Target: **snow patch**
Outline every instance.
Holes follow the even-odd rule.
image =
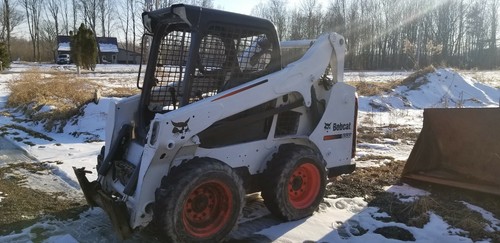
[[[56,107],[52,105],[43,105],[37,113],[42,113],[49,112],[57,108],[58,107]]]
[[[66,235],[62,235],[52,236],[48,238],[48,239],[43,242],[45,243],[79,243],[77,240],[70,235],[68,234],[64,234]]]
[[[110,105],[120,99],[118,98],[109,98],[103,97],[99,100],[98,104],[92,103],[87,104],[84,108],[82,113],[83,115],[72,118],[67,124],[63,130],[67,133],[71,133],[79,135],[84,132],[88,135],[93,134],[97,138],[104,140],[105,134],[104,130]]]
[[[464,201],[461,201],[465,206],[471,210],[481,214],[484,219],[490,222],[490,224],[486,226],[486,230],[490,232],[493,232],[500,231],[500,220],[497,219],[492,213],[487,211],[482,208],[471,204]]]
[[[494,107],[499,105],[500,93],[498,89],[481,83],[467,76],[463,76],[452,69],[445,68],[443,69],[437,69],[434,73],[429,73],[422,77],[417,78],[414,83],[419,85],[410,87],[403,85],[398,87],[391,93],[379,96],[364,97],[360,97],[359,104],[360,110],[365,111],[387,111],[395,109],[404,109],[445,108],[468,107]]]
[[[426,191],[412,187],[406,184],[402,184],[404,185],[393,185],[382,188],[387,192],[388,192],[392,193],[396,195],[400,201],[405,202],[413,202],[419,198],[419,197],[426,196],[430,195],[430,193]]]

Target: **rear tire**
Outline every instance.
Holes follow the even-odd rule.
[[[273,157],[264,173],[264,177],[267,181],[267,186],[263,187],[262,194],[266,207],[276,216],[288,221],[300,219],[312,215],[323,199],[326,185],[326,169],[321,155],[310,148],[303,146],[292,144],[285,144],[280,147],[278,152]]]
[[[241,178],[227,165],[217,160],[209,158],[195,158],[189,162],[174,169],[167,176],[162,179],[162,185],[156,192],[156,200],[154,217],[161,235],[169,242],[215,242],[222,241],[231,231],[236,223],[244,204],[244,192]]]

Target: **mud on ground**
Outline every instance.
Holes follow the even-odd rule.
[[[372,206],[378,207],[392,217],[388,220],[416,227],[423,227],[429,220],[429,212],[433,212],[440,216],[451,226],[465,230],[468,237],[475,241],[485,239],[490,239],[494,242],[500,242],[500,232],[489,232],[485,230],[486,222],[479,213],[470,210],[461,202],[466,202],[480,207],[494,214],[495,218],[500,218],[500,197],[479,193],[427,184],[410,184],[431,192],[430,196],[422,197],[412,203],[403,203],[394,194],[383,191],[383,187],[397,184],[401,184],[400,177],[405,161],[394,161],[393,157],[375,156],[369,156],[370,160],[392,161],[379,167],[357,168],[352,174],[339,176],[327,186],[327,197],[363,197]],[[84,200],[68,200],[59,193],[48,193],[22,186],[26,182],[22,173],[15,173],[21,170],[28,173],[43,174],[51,168],[45,163],[19,163],[0,168],[0,234],[4,235],[15,231],[19,231],[39,221],[43,218],[53,218],[61,220],[72,218],[77,218],[79,214],[88,208]],[[403,127],[389,127],[385,129],[376,129],[369,127],[359,127],[358,142],[369,142],[378,137],[389,136],[394,139],[414,141],[419,133]],[[388,238],[394,238],[402,240],[412,240],[405,232],[401,232],[399,228],[388,228],[380,229],[380,233]]]
[[[49,193],[29,188],[26,186],[22,186],[25,181],[26,177],[23,173],[37,173],[42,174],[50,168],[44,163],[22,163],[18,164],[11,164],[5,167],[0,167],[0,190],[2,199],[0,201],[0,235],[5,235],[13,232],[17,232],[39,221],[43,218],[48,218],[53,217],[59,219],[64,219],[75,218],[88,207],[84,201],[71,200],[67,199],[63,196],[64,192],[54,193]]]
[[[409,226],[422,228],[429,220],[429,213],[432,212],[442,217],[450,226],[464,230],[464,236],[468,237],[475,241],[490,239],[494,242],[500,242],[500,232],[490,232],[485,230],[488,224],[480,214],[467,208],[463,201],[482,208],[492,213],[496,219],[500,218],[500,197],[482,193],[430,184],[406,181],[413,186],[430,192],[430,196],[424,196],[411,203],[405,203],[401,201],[392,193],[384,191],[382,187],[401,184],[400,177],[405,161],[394,161],[379,167],[359,168],[350,175],[341,176],[328,185],[326,193],[338,197],[363,197],[368,202],[368,206],[380,207],[380,212],[385,212],[391,217],[385,220],[403,223]],[[396,228],[389,228],[380,233],[387,238],[403,240],[408,240],[405,234],[400,234]]]

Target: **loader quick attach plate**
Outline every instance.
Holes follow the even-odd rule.
[[[132,234],[132,230],[128,223],[128,212],[126,204],[122,201],[116,200],[102,190],[99,183],[97,181],[89,182],[85,175],[90,171],[85,171],[85,168],[77,168],[73,167],[76,176],[86,199],[88,203],[92,207],[101,207],[107,214],[111,221],[112,225],[116,232],[119,232],[119,237],[122,239],[126,239]]]
[[[500,108],[455,108],[445,109],[434,108],[424,110],[424,122],[422,130],[403,170],[403,179],[416,180],[488,193],[500,196],[500,125]]]

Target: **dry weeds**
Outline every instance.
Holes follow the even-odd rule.
[[[358,81],[346,82],[355,87],[358,94],[362,96],[372,96],[381,95],[389,93],[399,86],[404,85],[411,89],[417,89],[428,81],[425,76],[426,74],[434,72],[435,68],[433,66],[429,66],[415,72],[406,78],[402,80],[398,80],[387,82],[378,82]],[[425,78],[419,80],[417,79],[421,77]]]
[[[29,114],[30,118],[37,120],[42,120],[46,119],[59,120],[67,119],[74,115],[78,114],[80,107],[92,101],[97,85],[91,81],[79,79],[71,75],[62,73],[50,75],[44,74],[39,71],[34,71],[22,74],[20,78],[10,82],[8,86],[11,91],[7,104],[10,107],[23,107]],[[39,112],[44,107],[51,107],[50,112]]]
[[[389,92],[393,90],[399,83],[398,81],[390,82],[378,82],[358,81],[352,81],[354,82],[349,82],[347,83],[355,87],[358,94],[358,95],[363,96],[372,96],[381,95]]]
[[[409,76],[401,81],[399,85],[404,85],[408,87],[409,89],[413,90],[417,89],[422,85],[423,85],[429,81],[425,78],[425,74],[431,73],[436,71],[436,69],[432,65],[417,71],[413,73]],[[418,81],[420,82],[416,81],[421,77],[424,77]]]
[[[391,125],[389,126],[374,127],[364,126],[360,126],[358,129],[357,142],[360,143],[366,142],[371,143],[375,143],[380,142],[380,138],[386,138],[395,140],[410,141],[414,141],[418,138],[419,132],[415,131],[412,127],[408,127],[396,125]]]
[[[7,102],[7,106],[13,108],[20,108],[28,118],[35,121],[43,121],[46,130],[51,131],[59,125],[59,128],[63,127],[68,119],[76,115],[79,115],[82,107],[90,102],[95,101],[103,88],[103,86],[91,80],[91,78],[84,78],[71,74],[60,72],[43,73],[39,70],[34,69],[21,75],[21,77],[10,82],[8,86],[11,92]],[[115,88],[107,89],[103,95],[123,97],[133,95],[138,93],[137,89],[119,87]]]

